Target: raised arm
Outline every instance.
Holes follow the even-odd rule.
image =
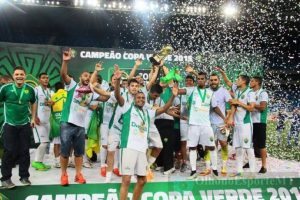
[[[98,62],[95,66],[95,69],[91,77],[90,82],[93,86],[95,82],[96,84],[98,80],[98,73],[103,70],[102,65],[103,64],[99,62],[99,64]]]
[[[227,86],[231,88],[233,84],[229,79],[227,76],[226,72],[220,67],[216,66],[215,69],[220,72],[224,81]]]
[[[96,82],[93,84],[91,84],[91,86],[94,92],[98,93],[99,95],[104,96],[109,98],[111,94],[110,92],[104,90],[100,87],[99,86],[100,84]]]
[[[156,116],[166,112],[172,105],[175,98],[178,94],[178,88],[177,84],[174,84],[174,87],[172,89],[172,95],[170,99],[168,101],[163,107],[159,107],[156,111]]]
[[[114,72],[115,79],[116,77],[115,90],[115,97],[117,101],[120,106],[123,106],[125,101],[124,102],[124,98],[121,96],[120,89],[120,82],[122,74],[122,71],[119,70],[117,71]]]
[[[159,67],[158,66],[154,66],[152,69],[152,74],[150,79],[146,86],[147,91],[148,91],[150,90],[152,86],[155,82],[156,81],[159,70]]]
[[[136,60],[135,63],[135,64],[132,69],[129,75],[128,80],[133,79],[139,66],[142,64],[142,58],[141,60],[140,58]]]
[[[68,74],[68,64],[71,59],[72,56],[71,55],[72,53],[70,48],[68,51],[64,51],[63,54],[63,58],[62,65],[61,69],[60,74],[63,80],[67,85],[70,84],[71,80],[71,79]]]
[[[197,69],[196,71],[190,64],[188,64],[185,66],[185,70],[186,72],[191,74],[197,77],[198,75]]]

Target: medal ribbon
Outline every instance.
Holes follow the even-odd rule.
[[[142,111],[142,115],[139,110],[139,109],[135,107],[136,111],[137,111],[139,116],[142,120],[143,121],[143,125],[145,125],[146,118],[144,112],[145,111]]]
[[[240,90],[238,91],[237,98],[238,99],[243,95],[248,88],[247,86],[241,93]]]
[[[202,93],[200,89],[198,88],[197,87],[199,95],[201,99],[202,103],[204,103],[206,96],[206,89],[204,89],[204,93],[202,96]]]
[[[50,97],[49,93],[47,88],[45,93],[45,91],[42,86],[41,86],[43,94],[45,95],[47,100],[51,99],[50,98]]]
[[[17,94],[16,86],[17,85],[13,84],[13,89],[16,95],[19,99],[18,101],[20,105],[21,104],[21,100],[24,94],[25,86],[25,84],[23,84],[20,96]]]

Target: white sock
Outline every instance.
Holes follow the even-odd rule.
[[[100,152],[100,157],[101,167],[105,166],[106,164],[107,153],[107,149],[103,148],[102,148]]]
[[[118,168],[119,160],[119,151],[121,150],[117,149],[116,150],[114,156],[114,164],[113,169]]]
[[[38,162],[43,162],[44,155],[45,155],[48,143],[41,143],[36,150],[35,157],[35,161]]]
[[[212,165],[212,169],[215,170],[217,170],[217,150],[216,149],[211,151],[210,152],[210,156]]]
[[[111,182],[112,172],[107,172],[106,175],[106,183],[107,183]]]
[[[236,157],[237,167],[237,171],[238,173],[242,173],[243,171],[243,165],[244,157],[245,149],[241,148],[236,148]]]
[[[256,162],[255,158],[254,149],[252,148],[248,148],[250,149],[246,149],[246,150],[248,157],[250,169],[251,170],[249,171],[254,173],[256,169]]]
[[[195,150],[190,150],[189,155],[190,163],[192,171],[196,171],[196,167],[197,155],[197,151]]]

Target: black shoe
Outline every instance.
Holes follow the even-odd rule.
[[[28,186],[32,184],[31,183],[29,179],[27,178],[21,178],[20,181],[24,186]]]
[[[191,171],[191,173],[189,177],[187,177],[188,180],[192,180],[197,178],[198,175],[197,175],[196,171]]]
[[[249,163],[247,163],[242,167],[245,168],[250,168]]]
[[[263,174],[267,172],[267,169],[263,167],[262,166],[260,170],[261,171],[257,172]]]
[[[10,180],[12,179],[9,179],[1,182],[2,184],[2,188],[9,189],[11,189],[15,187],[16,185]]]
[[[182,171],[182,173],[186,171],[188,168],[187,164],[186,163],[182,163],[180,170],[181,173]]]
[[[216,170],[212,170],[213,174],[216,176],[218,176],[218,171]]]

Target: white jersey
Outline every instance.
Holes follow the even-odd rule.
[[[172,92],[171,88],[166,88],[165,90],[158,100],[158,105],[159,107],[163,107],[171,97],[172,96]],[[156,117],[156,119],[163,119],[174,120],[173,116],[169,116],[171,115],[164,113]],[[178,97],[177,96],[174,100],[172,105],[175,106],[179,105],[180,103],[180,101]],[[165,94],[166,96],[165,101],[163,97]]]
[[[93,114],[93,110],[89,108],[88,109],[85,116],[85,127],[86,135],[88,130],[91,120],[92,114]],[[99,105],[100,102],[98,101],[91,101],[89,105],[91,106],[98,105]]]
[[[152,119],[155,117],[155,111],[150,109],[144,109],[144,108],[141,110],[132,104],[127,104],[122,107],[121,112],[123,119],[124,124],[123,125],[120,146],[120,148],[126,148],[131,149],[145,153],[148,148],[148,140],[150,121]]]
[[[51,98],[51,92],[48,88],[44,90],[42,87],[43,86],[39,86],[35,88],[36,99],[37,105],[37,116],[42,124],[50,123],[49,118],[50,120],[51,110],[51,106],[46,106],[45,104],[45,100],[50,100]]]
[[[266,123],[267,121],[267,109],[269,108],[265,107],[267,108],[263,111],[260,111],[256,109],[252,112],[251,111],[252,122],[255,123]],[[260,105],[260,102],[264,102],[268,103],[268,95],[266,91],[264,89],[260,88],[259,90],[253,92],[255,96],[256,105]]]
[[[228,103],[230,99],[232,99],[230,94],[228,90],[223,87],[219,87],[216,91],[213,91],[213,96],[211,104],[212,109],[213,108],[218,107],[221,111],[224,116],[226,116],[226,103]],[[223,124],[224,122],[224,121],[217,113],[212,110],[210,114],[210,119],[212,124]]]
[[[122,94],[122,96],[124,99],[124,104],[121,108],[121,106],[118,105],[115,111],[115,114],[112,123],[111,122],[109,127],[111,133],[118,134],[118,135],[121,134],[122,126],[123,126],[122,111],[122,107],[132,104],[135,97],[128,93],[130,92],[126,92]]]
[[[147,102],[146,102],[144,107],[147,109],[157,110],[154,108],[158,107],[158,104],[156,103],[160,102],[160,98],[159,97],[154,100],[151,100],[149,95],[147,95],[146,98]],[[155,118],[154,118],[150,120],[150,132],[158,132],[158,130],[155,124],[154,125]]]
[[[65,103],[63,108],[61,121],[71,123],[75,125],[80,127],[84,127],[85,117],[88,107],[90,103],[93,99],[98,99],[99,95],[92,92],[88,93],[84,93],[77,91],[80,87],[72,78],[71,81],[69,85],[66,85],[67,92],[67,99]]]
[[[186,90],[186,94],[185,95],[181,95],[180,98],[180,113],[181,117],[188,117],[188,104],[187,106],[188,99],[190,95],[193,91],[195,89],[194,85],[193,87],[185,87],[181,88]],[[184,120],[180,119],[180,123],[188,123],[188,120]]]
[[[105,102],[103,102],[103,122],[101,123],[105,124],[109,124],[112,119],[113,116],[116,110],[117,105],[117,101],[115,97],[114,91],[112,91],[109,99]]]
[[[190,96],[188,101],[189,113],[189,122],[188,120],[189,125],[198,125],[209,126],[211,125],[210,120],[210,115],[211,101],[213,97],[213,93],[211,89],[207,88],[203,89],[196,87]]]
[[[241,102],[245,104],[254,103],[255,101],[255,96],[253,91],[249,88],[248,87],[246,88],[242,91],[235,87],[235,85],[233,85],[233,90],[235,95],[235,99],[237,99]],[[234,123],[237,125],[252,123],[251,115],[250,112],[238,105],[234,115]]]

